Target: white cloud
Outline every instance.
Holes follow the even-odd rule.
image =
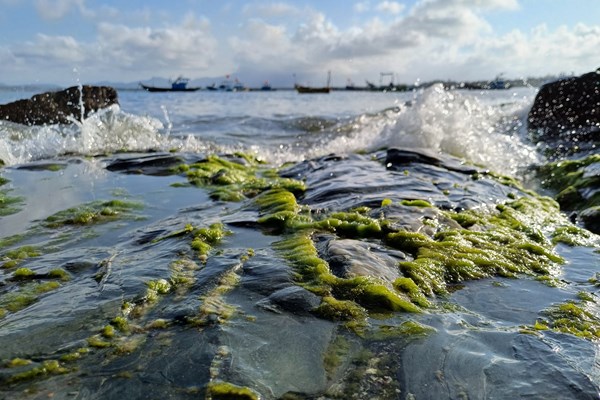
[[[38,34],[35,41],[31,42],[27,42],[23,45],[18,47],[13,53],[15,58],[26,60],[34,65],[66,65],[71,66],[75,63],[83,61],[86,57],[85,50],[73,37],[67,36],[51,36],[42,34]]]
[[[187,74],[197,76],[214,64],[217,42],[211,32],[210,23],[205,19],[198,19],[192,14],[187,14],[177,25],[158,29],[147,27],[134,28],[123,25],[103,22],[98,24],[96,37],[88,42],[81,42],[70,36],[55,36],[38,34],[35,40],[12,46],[3,52],[2,59],[12,60],[11,65],[16,69],[18,64],[18,76],[27,76],[28,70],[33,70],[33,75],[52,70],[52,74],[72,75],[72,70],[76,67],[84,75],[96,80],[109,79],[113,77],[135,80],[154,75],[170,76],[175,73]]]
[[[238,12],[244,19],[233,36],[214,38],[210,21],[190,13],[175,23],[167,23],[164,18],[160,27],[152,27],[149,22],[157,19],[156,12],[119,14],[117,10],[96,10],[97,15],[111,22],[97,22],[95,36],[84,39],[66,34],[61,36],[39,35],[28,41],[0,48],[0,58],[9,76],[35,76],[41,71],[52,70],[53,75],[62,68],[69,75],[74,67],[94,75],[97,80],[109,79],[134,80],[152,76],[171,76],[180,72],[191,77],[214,76],[236,71],[260,80],[269,79],[275,84],[275,77],[281,77],[283,84],[289,84],[294,72],[301,81],[322,82],[326,71],[330,68],[338,84],[350,77],[357,83],[365,79],[377,81],[380,71],[394,71],[401,82],[412,82],[416,79],[486,79],[504,71],[508,77],[523,75],[543,75],[560,71],[580,73],[583,64],[589,70],[598,68],[597,51],[600,46],[600,27],[581,24],[551,30],[542,25],[529,31],[516,30],[500,36],[496,34],[486,18],[494,12],[512,10],[519,7],[517,0],[420,0],[414,5],[403,9],[394,17],[362,18],[352,25],[338,25],[327,15],[281,2],[269,4],[256,3]],[[86,10],[84,0],[39,0],[37,4],[57,6],[53,17]],[[392,8],[401,1],[361,1],[354,4],[354,12]],[[136,21],[136,26],[128,25],[123,18]],[[32,71],[25,75],[26,68]]]
[[[280,2],[275,3],[265,4],[252,4],[245,6],[243,12],[247,15],[251,15],[263,18],[270,18],[292,16],[296,16],[301,14],[301,10],[294,6],[286,3]]]
[[[214,54],[217,44],[210,31],[210,24],[205,20],[198,20],[192,15],[187,15],[180,26],[156,29],[146,27],[138,28],[132,28],[122,25],[116,25],[108,23],[101,23],[98,27],[98,39],[97,46],[103,63],[114,63],[122,68],[150,72],[178,69],[184,71],[199,71],[207,68],[214,60]]]
[[[93,13],[85,7],[85,0],[36,0],[35,5],[37,12],[42,18],[50,20],[56,20],[64,17],[73,10],[77,10],[83,15],[89,17],[93,17]]]
[[[369,1],[363,1],[354,4],[353,8],[356,13],[363,13],[369,11],[370,7],[370,5]]]
[[[401,13],[404,9],[404,5],[394,1],[383,1],[376,6],[376,10],[382,12],[388,13],[396,15]]]

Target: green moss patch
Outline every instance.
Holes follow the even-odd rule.
[[[125,218],[130,218],[133,216],[132,211],[143,208],[142,203],[120,200],[110,200],[108,201],[97,201],[64,210],[50,216],[43,222],[43,226],[54,229],[70,225],[87,225],[103,223]]]
[[[0,259],[0,266],[5,269],[15,268],[22,262],[30,258],[37,257],[41,255],[40,249],[34,246],[22,246],[17,248],[11,249],[5,252]]]
[[[0,295],[0,309],[14,313],[23,309],[36,302],[40,295],[56,289],[60,287],[60,283],[53,281],[39,283],[37,282],[28,282],[20,285],[7,292]]]
[[[259,400],[260,396],[253,390],[247,387],[240,386],[225,382],[212,382],[207,386],[206,395],[206,400]]]
[[[359,328],[364,325],[368,311],[375,312],[385,312],[398,311],[419,312],[420,308],[412,302],[408,296],[387,285],[381,280],[375,277],[358,277],[347,279],[337,277],[330,272],[328,264],[320,258],[309,234],[305,231],[291,235],[286,239],[276,243],[275,247],[292,265],[296,274],[296,281],[308,289],[323,297],[322,303],[315,312],[324,317],[333,320],[347,321],[350,327]]]
[[[388,245],[413,255],[415,260],[400,262],[400,268],[404,275],[412,280],[425,296],[447,293],[446,284],[495,276],[515,277],[519,274],[548,275],[555,264],[563,262],[561,257],[554,253],[552,244],[546,239],[542,229],[546,229],[554,224],[564,222],[556,206],[549,199],[526,198],[521,199],[499,206],[495,212],[470,211],[443,213],[448,217],[462,225],[464,229],[445,229],[441,227],[433,237],[420,233],[401,231],[388,233],[385,240]],[[408,281],[403,282],[409,285],[403,289],[414,298],[417,294]]]
[[[543,166],[538,169],[538,174],[546,187],[556,190],[558,193],[556,197],[562,208],[568,210],[579,210],[595,206],[600,206],[600,193],[596,193],[589,198],[585,198],[581,193],[583,189],[591,189],[600,187],[600,176],[596,175],[585,176],[585,168],[591,165],[600,163],[600,155],[595,154],[579,160],[569,160],[550,163]]]
[[[581,302],[568,302],[552,306],[543,313],[548,317],[548,321],[538,322],[542,325],[559,332],[570,334],[587,339],[596,340],[600,339],[600,318],[594,313],[586,309],[585,299]]]
[[[10,215],[19,212],[21,208],[18,206],[24,202],[24,198],[22,197],[9,195],[11,189],[0,188],[0,217]],[[1,187],[10,181],[0,176],[0,187]]]
[[[276,171],[268,169],[252,156],[243,154],[236,154],[230,160],[214,155],[209,156],[204,160],[191,164],[183,164],[173,169],[174,173],[183,174],[192,185],[208,188],[213,199],[224,201],[241,201],[255,196],[267,190],[277,188],[283,188],[295,193],[303,192],[305,188],[303,182],[287,178],[282,178],[277,175]]]

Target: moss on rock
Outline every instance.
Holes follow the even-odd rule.
[[[61,211],[46,218],[43,224],[45,227],[54,229],[70,225],[88,225],[109,222],[121,218],[127,218],[132,216],[131,211],[144,207],[141,203],[121,200],[110,200],[108,201],[96,201]]]
[[[206,392],[206,400],[259,400],[260,396],[253,390],[247,387],[240,386],[225,382],[219,381],[221,382],[212,382],[208,384]]]

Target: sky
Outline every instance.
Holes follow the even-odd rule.
[[[228,74],[251,86],[256,86],[267,80],[275,86],[292,86],[295,81],[302,84],[323,85],[330,70],[333,85],[345,85],[348,79],[360,86],[367,80],[378,83],[382,72],[391,73],[395,83],[414,83],[441,79],[459,81],[490,80],[500,73],[509,79],[589,72],[600,67],[600,8],[598,0],[303,0],[296,1],[158,0],[99,1],[84,0],[0,0],[0,84],[48,83],[66,86],[81,83],[146,81],[154,77],[174,78],[181,75],[194,79],[202,78],[221,79]]]

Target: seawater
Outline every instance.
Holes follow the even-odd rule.
[[[392,146],[419,147],[453,155],[502,173],[513,174],[540,161],[534,145],[529,143],[526,128],[526,116],[537,90],[533,87],[494,91],[446,91],[440,84],[429,88],[407,92],[380,93],[335,91],[328,95],[300,95],[293,91],[215,93],[211,92],[173,93],[150,93],[139,90],[119,90],[120,106],[107,109],[84,121],[70,126],[24,127],[12,124],[0,124],[0,158],[9,166],[67,154],[92,155],[120,151],[177,150],[187,152],[248,152],[274,164],[297,161],[331,153],[344,154]],[[24,91],[2,89],[0,93],[0,103],[31,95]]]

